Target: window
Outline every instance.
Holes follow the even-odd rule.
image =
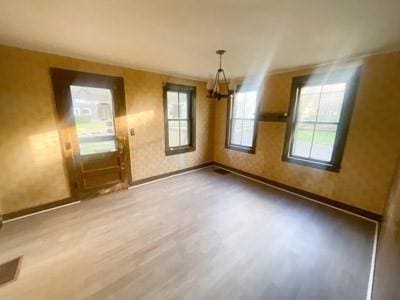
[[[297,77],[293,79],[291,101],[289,112],[288,123],[285,146],[283,156],[283,160],[313,167],[334,171],[339,171],[347,132],[349,124],[359,76],[359,69],[350,71],[348,70],[322,75],[317,75]]]
[[[109,89],[74,85],[70,85],[70,89],[75,121],[75,125],[78,139],[80,154],[85,155],[98,153],[113,152],[117,150],[115,127],[114,123],[113,100],[112,91]],[[98,110],[92,109],[89,107],[98,107],[100,105],[106,104],[110,111],[110,112],[106,119],[101,116]]]
[[[82,111],[82,115],[89,116],[91,116],[91,109],[89,108],[83,108]]]
[[[165,129],[165,141],[166,155],[170,155],[193,151],[195,150],[195,102],[196,88],[187,86],[171,84],[168,83],[164,85],[164,107]]]
[[[255,153],[255,150],[257,127],[256,113],[257,109],[257,90],[242,86],[239,86],[233,97],[228,100],[227,119],[226,148],[249,153]]]
[[[111,105],[108,103],[97,103],[97,112],[99,119],[104,120],[108,120],[112,118],[112,105]]]

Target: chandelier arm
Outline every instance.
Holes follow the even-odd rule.
[[[226,78],[224,70],[222,68],[222,71],[224,79],[226,85],[228,86],[228,82]]]
[[[226,90],[228,96],[230,95],[229,86],[229,84],[226,78],[224,70],[222,68],[222,71],[226,87],[227,92]]]
[[[218,85],[219,77],[219,71],[217,71],[215,76],[213,88],[213,91],[216,90],[216,86]]]

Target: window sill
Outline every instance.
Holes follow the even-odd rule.
[[[228,149],[245,153],[251,154],[255,154],[255,148],[242,146],[232,145],[226,145],[225,148]]]
[[[283,161],[300,165],[319,169],[327,171],[335,172],[339,172],[340,170],[340,166],[332,164],[325,163],[314,161],[299,158],[291,157],[283,157],[282,160]]]
[[[182,147],[170,148],[166,149],[165,153],[166,155],[167,156],[179,154],[190,152],[192,152],[196,150],[196,147],[194,146],[185,146],[187,147]]]

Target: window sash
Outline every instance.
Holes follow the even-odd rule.
[[[168,134],[168,148],[173,149],[180,148],[190,146],[190,142],[191,136],[190,138],[191,116],[191,96],[189,92],[175,91],[171,90],[167,90],[167,116],[169,116],[169,105],[168,92],[173,92],[177,93],[178,101],[177,103],[178,107],[178,118],[167,118]],[[171,131],[170,122],[172,121],[178,122],[178,145],[171,145],[171,137],[170,133]],[[186,112],[182,114],[184,114],[187,118],[181,118],[182,113],[180,103],[181,99],[181,94],[186,94]],[[187,131],[186,142],[182,142],[183,138],[182,137],[181,122],[187,122]]]
[[[166,155],[176,154],[189,151],[195,151],[195,133],[194,124],[195,122],[194,117],[195,113],[194,100],[196,89],[193,87],[178,85],[166,83],[164,86],[164,109],[165,137],[165,147]],[[171,100],[169,96],[171,92],[176,94],[176,99]],[[174,101],[173,105],[176,105],[175,111],[171,111],[171,101]],[[181,105],[182,99],[185,99],[186,105]],[[185,111],[182,111],[182,107],[184,107]]]
[[[347,88],[347,81],[339,82],[345,84],[345,89],[342,96],[342,103],[338,112],[339,118],[337,122],[318,121],[320,116],[320,110],[322,97],[327,93],[323,93],[323,88],[331,83],[320,84],[304,85],[298,88],[296,95],[296,105],[293,130],[290,142],[289,151],[289,156],[292,157],[304,160],[314,161],[320,163],[326,163],[330,164],[333,163],[335,154],[335,147],[337,135],[339,129],[340,121],[343,110],[343,102],[345,101],[345,97]],[[313,149],[316,144],[315,141],[315,136],[317,128],[317,125],[333,125],[337,127],[334,133],[334,137],[332,145],[332,148],[329,160],[318,159],[312,156]],[[318,94],[318,100],[315,117],[315,121],[299,121],[299,118],[302,118],[299,109],[301,98],[301,92],[303,88],[309,88],[312,87],[319,87],[320,91]],[[304,124],[313,125],[312,137],[308,153],[308,156],[297,155],[293,153],[293,151],[296,135],[297,124]]]
[[[253,144],[254,135],[255,125],[255,119],[243,118],[232,118],[231,121],[231,132],[235,131],[234,130],[233,126],[237,121],[241,121],[240,139],[240,143],[235,143],[233,140],[233,134],[231,134],[230,139],[230,144],[236,146],[242,147],[246,147],[251,148]],[[244,129],[245,131],[244,125],[245,127],[244,121],[248,121],[252,122],[251,127],[252,125],[252,131],[250,136],[248,136],[246,137],[251,139],[251,145],[245,144],[243,141],[246,136],[244,136]]]
[[[294,132],[292,133],[292,137],[290,145],[290,157],[306,160],[314,161],[320,163],[332,163],[334,159],[334,152],[335,148],[336,140],[338,133],[340,123],[338,122],[296,122],[294,126]],[[330,158],[329,160],[317,159],[319,158],[312,157],[314,146],[319,145],[321,144],[315,143],[314,144],[317,128],[318,124],[319,125],[329,125],[336,126],[336,129],[334,131],[334,138],[332,144],[331,142],[332,148]],[[297,126],[296,125],[299,124],[304,124],[311,125],[313,126],[312,135],[312,139],[310,145],[310,149],[308,150],[308,154],[307,156],[297,155],[293,151]]]
[[[229,116],[228,134],[228,138],[227,147],[232,146],[240,148],[235,150],[245,149],[243,150],[252,150],[254,149],[256,134],[256,123],[257,101],[257,97],[255,101],[256,101],[253,114],[254,116],[253,118],[245,117],[236,117],[234,116],[237,109],[236,107],[237,103],[237,93],[243,93],[244,95],[243,106],[243,110],[242,114],[246,114],[246,94],[250,92],[256,92],[251,90],[247,90],[240,92],[240,87],[233,97],[230,101]],[[244,132],[243,125],[244,127],[244,121],[253,121],[252,125],[252,129],[251,136],[247,137],[251,139],[251,145],[248,145],[243,142]],[[234,128],[233,128],[236,121],[242,121],[242,128],[240,132],[240,143],[236,143],[233,139],[233,134]]]
[[[168,122],[168,144],[169,148],[174,149],[181,147],[185,147],[190,146],[190,132],[191,126],[190,119],[174,119],[170,120],[170,119],[166,122]],[[171,135],[170,133],[171,129],[170,122],[177,122],[178,124],[178,141],[179,139],[178,145],[171,145]],[[187,134],[186,135],[186,142],[182,142],[183,138],[182,131],[181,123],[184,122],[188,123],[187,124],[186,129]]]
[[[310,75],[293,78],[291,100],[289,108],[289,114],[284,149],[281,160],[298,164],[336,172],[340,171],[340,166],[344,150],[345,143],[360,75],[361,68],[336,71],[329,74]],[[318,141],[312,140],[310,152],[306,155],[300,155],[293,150],[296,140],[296,128],[307,125],[312,126],[312,134],[317,136]],[[304,102],[300,104],[301,89],[307,87],[312,87],[320,85],[323,96],[318,98],[318,106],[322,105],[322,111],[315,111],[314,105],[308,106],[307,101],[312,101],[311,99],[303,100]],[[342,88],[340,100],[333,98],[335,89],[339,89]],[[300,105],[307,105],[302,107],[302,111],[307,114],[300,117],[298,111]],[[328,145],[330,148],[317,152],[317,147]],[[322,133],[324,130],[330,132],[325,137]],[[302,94],[309,96],[308,91]],[[345,83],[345,87],[339,87]],[[326,101],[337,101],[332,103]],[[313,120],[304,120],[304,118],[309,119]]]

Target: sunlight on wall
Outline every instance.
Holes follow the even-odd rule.
[[[357,70],[357,68],[362,66],[363,65],[363,61],[362,59],[358,59],[356,60],[352,60],[346,61],[336,62],[327,66],[323,65],[315,67],[312,72],[310,77],[310,81],[311,81],[315,78],[312,76],[318,76],[323,75],[323,79],[328,79],[334,72],[344,70],[342,71],[347,71],[349,76],[353,76]]]
[[[384,201],[387,196],[390,179],[394,168],[393,163],[398,155],[400,147],[398,135],[400,122],[393,115],[399,115],[398,84],[400,79],[398,69],[400,61],[400,52],[390,54],[369,56],[356,60],[343,60],[330,65],[311,66],[269,74],[265,79],[264,92],[262,96],[261,112],[288,112],[292,81],[293,77],[308,75],[331,73],[336,70],[343,69],[355,70],[361,65],[361,76],[346,142],[341,171],[336,173],[288,163],[282,161],[282,156],[286,130],[286,123],[280,122],[259,122],[256,153],[251,155],[224,149],[226,122],[226,102],[217,103],[215,116],[216,120],[214,150],[214,160],[251,173],[348,204],[378,213],[382,213]]]
[[[0,94],[0,118],[2,122],[0,129],[0,151],[2,158],[0,162],[0,200],[3,205],[3,212],[7,213],[67,198],[70,196],[67,175],[63,162],[61,145],[56,124],[57,118],[51,81],[49,74],[49,67],[56,67],[123,77],[125,86],[127,117],[116,120],[135,130],[135,135],[129,138],[133,180],[137,180],[201,164],[211,160],[212,153],[210,133],[212,129],[214,113],[214,102],[206,98],[206,85],[202,82],[95,63],[76,59],[8,47],[0,45],[1,67],[0,85],[5,87]],[[162,87],[164,82],[189,85],[195,85],[197,89],[196,107],[197,111],[196,130],[197,147],[195,152],[169,157],[165,155]],[[62,134],[68,134],[66,129]]]
[[[26,207],[28,202],[30,206],[38,205],[50,199],[60,200],[69,196],[66,173],[63,167],[60,143],[58,133],[55,129],[33,134],[27,137],[25,130],[29,131],[29,128],[22,126],[19,128],[15,128],[14,134],[5,141],[4,146],[7,151],[2,151],[4,159],[1,162],[1,168],[4,172],[0,173],[1,193],[0,199],[2,203],[4,213],[21,208]],[[54,126],[49,125],[42,128],[50,128]]]
[[[127,117],[128,122],[129,126],[136,127],[145,127],[148,123],[153,121],[154,119],[155,113],[154,115],[154,110],[147,110],[149,111],[145,111],[132,114],[129,114]]]
[[[33,163],[41,166],[45,166],[52,165],[59,162],[62,156],[61,151],[54,151],[54,149],[60,148],[59,134],[56,129],[51,131],[42,133],[29,136],[29,140],[30,148],[32,155]]]
[[[152,124],[155,120],[155,114],[154,110],[147,110],[145,111],[139,112],[127,115],[127,119],[128,133],[131,128],[134,130],[134,136],[129,135],[130,140],[131,142],[131,150],[133,150],[132,148],[137,148],[146,145],[153,144],[158,140],[158,136],[154,135],[154,132],[151,132],[151,128]]]

